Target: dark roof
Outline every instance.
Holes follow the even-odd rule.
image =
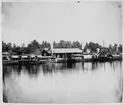
[[[41,51],[48,51],[46,52],[51,53],[51,49],[49,48],[45,48]]]

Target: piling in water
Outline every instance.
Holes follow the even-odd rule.
[[[7,97],[5,93],[3,93],[3,102],[6,103],[8,102]]]

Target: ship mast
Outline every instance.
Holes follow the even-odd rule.
[[[105,43],[103,39],[103,47],[105,47]]]
[[[51,50],[53,56],[53,41],[51,41]]]

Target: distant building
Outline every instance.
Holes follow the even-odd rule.
[[[3,52],[2,55],[11,55],[7,52]]]
[[[51,56],[51,52],[52,53],[50,48],[44,48],[41,53],[43,57],[44,56]]]
[[[102,49],[101,47],[99,53],[106,53],[104,54],[111,52],[108,50],[110,49],[106,47],[102,47]]]
[[[72,56],[74,54],[82,54],[82,50],[78,48],[54,48],[53,51],[53,55],[57,58],[68,58]]]
[[[12,55],[11,58],[11,60],[21,60],[21,56],[17,55]]]
[[[10,54],[7,52],[3,52],[2,55],[2,60],[10,60]]]

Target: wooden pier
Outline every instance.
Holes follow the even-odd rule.
[[[2,63],[3,61],[3,65],[35,65],[39,64],[52,63],[66,63],[70,62],[68,63],[74,62],[72,63],[77,62],[104,62],[108,61],[109,63],[109,61],[122,60],[122,56],[104,57],[106,56],[93,57],[91,54],[89,58],[89,55],[88,57],[84,56],[78,57],[61,58],[57,58],[50,56],[52,57],[48,57],[46,56],[39,59],[37,58],[33,59],[29,58],[30,57],[23,59],[25,58],[21,59],[23,58],[19,59],[21,58],[17,57],[13,59],[7,60],[3,60]]]
[[[120,60],[121,62],[122,58],[96,58],[94,59],[87,59],[77,60],[71,59],[67,60],[67,59],[57,61],[55,60],[48,60],[50,61],[46,60],[34,60],[36,61],[32,60],[26,60],[12,61],[3,61],[3,65],[35,65],[40,64],[53,63],[69,63],[74,62],[72,63],[77,62],[104,62],[109,61],[107,62],[111,61]]]

